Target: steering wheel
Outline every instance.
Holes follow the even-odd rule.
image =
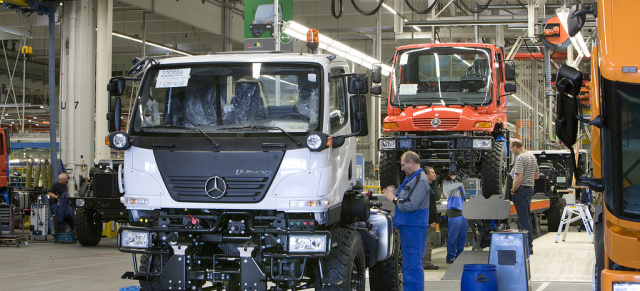
[[[290,112],[292,113],[288,113],[281,116],[279,117],[284,119],[287,118],[292,118],[299,119],[307,121],[310,121],[310,117],[306,115],[300,113],[294,112]]]

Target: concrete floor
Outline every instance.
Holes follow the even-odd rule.
[[[104,237],[97,247],[84,247],[78,244],[64,243],[55,243],[51,240],[47,241],[29,241],[28,247],[0,246],[0,290],[48,290],[82,291],[89,290],[107,290],[111,291],[134,285],[135,281],[119,279],[124,272],[133,270],[131,254],[118,252],[115,239]],[[554,243],[556,233],[548,233],[533,241],[535,253],[530,259],[531,271],[531,291],[554,291],[591,290],[591,274],[594,261],[593,247],[586,232],[578,232],[574,230],[569,233],[565,242]],[[450,265],[445,263],[446,248],[440,247],[433,250],[433,263],[440,266],[439,270],[425,271],[425,290],[460,290],[460,280],[441,280]]]

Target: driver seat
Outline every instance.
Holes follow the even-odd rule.
[[[232,111],[230,112],[227,124],[238,124],[250,121],[265,119],[268,117],[266,103],[263,93],[262,95],[262,87],[259,81],[253,80],[241,80],[236,83],[235,90],[235,95],[231,101]]]
[[[318,87],[316,83],[309,82],[301,85],[299,89],[297,102],[294,106],[294,112],[311,118],[313,114],[317,115],[319,96]]]
[[[481,89],[485,87],[489,76],[489,64],[488,59],[484,58],[476,58],[471,65],[467,70],[467,75],[463,76],[460,80],[461,87],[471,92],[477,92]]]

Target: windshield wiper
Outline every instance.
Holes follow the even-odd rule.
[[[279,130],[297,144],[298,146],[303,147],[302,143],[295,138],[289,133],[283,129],[279,127],[273,126],[264,126],[248,125],[250,126],[233,127],[219,128],[219,130],[231,130],[248,129],[252,129],[261,130],[259,129],[266,130]]]
[[[477,110],[478,106],[470,103],[459,98],[451,96],[446,96],[446,98],[451,99],[453,99],[460,102],[461,103],[468,106],[472,107]]]
[[[147,128],[174,128],[181,129],[196,130],[203,134],[213,145],[216,149],[220,148],[220,144],[198,127],[187,126],[164,124],[165,125],[161,125],[146,127]]]

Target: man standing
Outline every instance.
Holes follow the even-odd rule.
[[[534,185],[535,179],[539,178],[539,173],[537,161],[534,155],[529,152],[524,150],[524,144],[519,140],[513,140],[510,147],[516,158],[511,174],[513,178],[513,185],[511,189],[512,201],[517,213],[519,228],[528,231],[529,254],[533,254],[533,249],[532,241],[533,241],[530,211],[531,200],[534,192]]]
[[[401,170],[405,172],[406,176],[402,184],[398,187],[397,194],[393,192],[393,188],[389,187],[382,190],[382,194],[389,200],[395,204],[394,228],[398,227],[401,238],[401,248],[403,259],[403,277],[404,281],[403,286],[406,291],[420,291],[424,290],[424,272],[422,266],[427,235],[427,228],[429,224],[429,199],[430,187],[426,176],[420,166],[420,158],[415,152],[407,151],[401,157]]]
[[[462,214],[464,201],[466,200],[464,188],[462,183],[457,181],[455,173],[450,173],[447,180],[443,181],[443,191],[447,199],[448,234],[447,243],[447,248],[446,263],[453,263],[463,250],[465,245],[468,225],[466,218]]]
[[[440,221],[440,216],[437,210],[436,201],[437,201],[435,188],[433,184],[437,177],[435,170],[431,167],[426,167],[425,171],[431,187],[429,199],[429,226],[427,232],[427,240],[425,248],[425,253],[423,261],[423,268],[426,270],[435,270],[439,269],[439,266],[433,265],[431,260],[432,250],[436,242],[436,226]]]
[[[68,177],[66,173],[60,173],[57,182],[53,184],[51,188],[48,193],[50,208],[51,206],[51,215],[56,214],[58,203],[59,196],[68,191],[67,181],[68,183]],[[53,235],[54,229],[53,220],[49,216],[49,228],[48,226],[49,233]]]

